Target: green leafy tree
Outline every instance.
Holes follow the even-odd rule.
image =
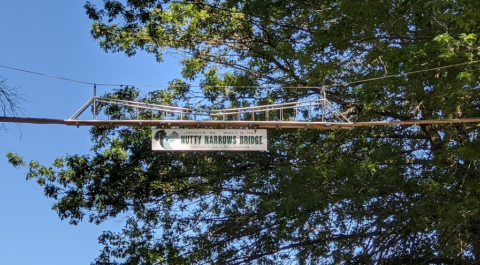
[[[75,224],[83,220],[98,223],[117,216],[127,216],[125,227],[120,233],[106,232],[98,239],[105,248],[93,264],[241,264],[306,264],[370,263],[391,264],[480,264],[480,145],[478,124],[443,124],[439,125],[366,127],[349,130],[269,130],[269,151],[254,153],[215,152],[155,153],[150,151],[151,128],[94,127],[91,131],[93,142],[92,154],[70,155],[55,160],[50,167],[31,161],[27,178],[36,180],[55,201],[54,208],[61,218]],[[86,4],[87,15],[93,20],[92,35],[106,52],[125,52],[130,57],[140,50],[152,53],[161,63],[164,52],[176,51],[184,54],[181,80],[174,80],[170,89],[140,97],[137,89],[128,87],[106,95],[114,98],[183,105],[193,104],[198,91],[210,101],[204,107],[232,107],[315,98],[319,96],[322,86],[327,86],[327,97],[351,119],[357,121],[467,118],[480,116],[479,59],[480,2],[468,0],[407,1],[285,0],[240,1],[228,0],[159,2],[151,0],[130,0],[125,3],[107,0],[102,7]],[[101,105],[98,109],[114,117],[137,115]],[[21,157],[9,153],[11,164],[23,165]],[[201,90],[184,85],[195,80],[201,84]]]

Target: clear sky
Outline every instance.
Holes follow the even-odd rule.
[[[84,222],[77,226],[70,226],[67,221],[61,221],[51,208],[54,201],[45,197],[42,188],[33,181],[25,181],[27,168],[14,169],[7,161],[5,154],[9,151],[16,152],[27,160],[37,160],[44,164],[50,164],[55,158],[68,154],[81,154],[88,153],[91,145],[88,127],[80,128],[56,125],[8,125],[8,132],[0,131],[0,264],[53,264],[90,264],[99,253],[101,247],[97,242],[97,238],[104,230],[119,230],[122,226],[121,220],[113,220],[98,226]],[[85,1],[81,0],[70,1],[60,0],[39,1],[35,0],[14,1],[0,0],[0,65],[12,67],[96,83],[139,84],[166,84],[169,80],[179,76],[179,66],[175,59],[170,58],[161,64],[157,63],[152,55],[142,53],[130,58],[122,54],[107,54],[94,42],[89,33],[91,22],[85,14],[83,7]],[[67,119],[92,96],[93,90],[91,86],[54,79],[0,68],[0,75],[8,79],[8,85],[19,88],[25,100],[21,105],[25,110],[24,117],[51,118]],[[100,88],[97,93],[111,92],[112,88]]]

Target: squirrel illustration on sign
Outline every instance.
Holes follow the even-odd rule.
[[[162,148],[167,149],[173,149],[173,146],[170,145],[176,140],[180,139],[179,135],[178,133],[174,131],[169,135],[167,137],[167,133],[164,131],[157,131],[155,135],[155,140],[159,141]]]

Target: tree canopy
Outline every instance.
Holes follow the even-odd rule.
[[[301,130],[285,129],[269,131],[269,148],[267,152],[216,152],[154,153],[150,150],[151,128],[95,127],[91,129],[93,145],[91,154],[66,156],[56,159],[51,166],[30,161],[27,179],[37,179],[47,195],[55,200],[54,209],[60,217],[75,224],[83,220],[98,223],[119,216],[126,217],[125,228],[117,233],[107,231],[98,238],[104,249],[93,264],[293,264],[370,264],[480,264],[480,141],[478,124],[444,124],[440,125],[369,127],[346,130]],[[105,0],[103,6],[85,5],[88,16],[93,20],[91,34],[106,52],[123,52],[130,57],[139,51],[151,52],[160,63],[165,52],[182,54],[182,79],[172,80],[170,89],[151,92],[142,98],[137,88],[122,88],[105,96],[117,98],[187,106],[200,97],[208,99],[208,107],[230,107],[318,98],[322,87],[327,87],[327,97],[353,121],[466,118],[480,116],[479,64],[480,1],[467,0],[403,1],[289,0],[202,0],[180,1],[130,0],[125,2]],[[14,166],[25,164],[20,156],[11,153],[7,156]],[[98,109],[113,115],[134,115],[102,106]],[[200,89],[189,86],[190,82],[199,82]]]

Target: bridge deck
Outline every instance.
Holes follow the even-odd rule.
[[[476,118],[436,120],[419,120],[397,121],[382,121],[360,122],[313,122],[291,121],[225,121],[221,120],[217,121],[171,120],[83,120],[61,119],[27,118],[29,117],[0,117],[0,122],[15,123],[40,124],[54,124],[72,126],[140,126],[163,127],[167,128],[171,127],[206,128],[264,128],[268,129],[277,128],[294,128],[317,129],[323,130],[332,129],[346,129],[355,127],[374,126],[409,125],[436,124],[480,123],[480,117]]]

